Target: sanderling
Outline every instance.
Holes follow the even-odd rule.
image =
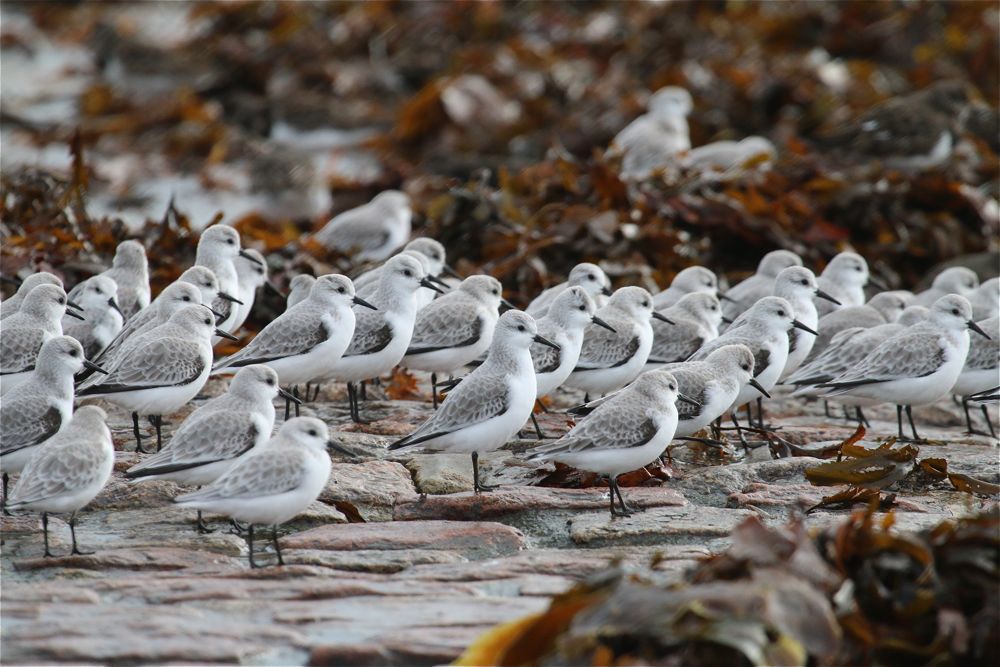
[[[502,296],[502,284],[492,276],[474,275],[463,280],[459,287],[428,305],[417,313],[412,336],[401,365],[411,369],[431,372],[432,402],[437,407],[437,373],[451,373],[476,359],[489,348],[502,304],[512,307]]]
[[[77,388],[77,398],[93,397],[105,399],[132,411],[133,427],[138,451],[142,452],[138,421],[139,414],[149,415],[156,429],[158,450],[162,445],[162,415],[175,412],[196,396],[205,384],[211,371],[212,357],[211,336],[220,332],[215,326],[213,314],[207,306],[186,306],[172,315],[168,322],[141,335],[128,350],[119,354],[105,376],[92,376]]]
[[[434,264],[426,254],[413,250],[403,250],[396,256],[408,256],[418,261],[422,268],[423,272],[427,277],[428,281],[446,287],[448,284],[433,275]],[[359,296],[370,300],[378,291],[384,268],[389,261],[377,267],[368,273],[375,273],[374,279],[368,279],[362,287],[356,288]],[[415,306],[418,311],[433,301],[438,294],[444,293],[443,289],[425,287],[421,286],[414,295]]]
[[[114,450],[110,431],[106,424],[107,414],[98,406],[84,406],[76,410],[66,426],[41,445],[21,473],[6,504],[7,509],[25,509],[42,513],[42,523],[45,549],[44,557],[54,557],[49,548],[48,531],[48,513],[70,513],[69,525],[72,539],[71,555],[88,555],[78,549],[75,531],[76,513],[96,497],[110,479],[114,462]]]
[[[401,252],[410,254],[417,253],[417,258],[421,261],[431,280],[442,286],[446,286],[445,282],[437,280],[441,274],[446,274],[460,279],[457,273],[446,264],[446,256],[444,247],[434,239],[422,237],[409,242]],[[380,265],[359,275],[355,280],[355,284],[360,293],[367,292],[376,288],[384,265]],[[428,288],[421,288],[417,293],[417,306],[419,310],[431,302],[438,293]]]
[[[197,246],[195,264],[209,269],[213,272],[218,283],[219,291],[232,297],[228,299],[219,295],[210,306],[223,315],[218,325],[219,330],[231,332],[238,313],[237,305],[242,305],[236,296],[239,292],[239,280],[235,265],[236,258],[240,256],[252,261],[256,261],[253,257],[241,249],[239,233],[234,228],[220,224],[206,228],[202,233]],[[213,337],[214,345],[221,337]]]
[[[279,376],[270,366],[254,365],[241,368],[231,380],[227,392],[205,403],[186,418],[162,451],[147,458],[127,471],[125,477],[138,482],[160,479],[191,486],[200,486],[212,483],[232,466],[238,458],[270,440],[275,418],[273,399],[280,395],[287,400],[298,401],[278,386]],[[198,532],[210,532],[204,524],[199,510],[196,525]]]
[[[733,320],[745,311],[752,307],[759,299],[772,294],[774,280],[779,273],[786,268],[793,266],[802,266],[802,260],[797,254],[784,250],[776,250],[768,253],[760,260],[755,274],[736,284],[726,292],[723,305],[723,314],[728,320]]]
[[[353,336],[346,351],[335,363],[326,379],[346,381],[352,421],[361,422],[355,383],[371,379],[389,371],[402,360],[410,343],[416,316],[415,292],[422,286],[437,289],[426,275],[419,261],[408,254],[400,254],[389,260],[380,279],[378,289],[370,298],[377,310],[356,311],[356,324]]]
[[[597,311],[598,316],[608,324],[610,328],[592,324],[585,329],[583,345],[577,365],[565,384],[584,391],[589,397],[589,393],[604,394],[615,390],[634,380],[643,369],[649,356],[653,339],[651,319],[658,319],[670,323],[668,319],[653,309],[651,294],[641,287],[629,286],[615,291],[610,298],[608,304]]]
[[[3,334],[0,338],[0,395],[5,394],[27,378],[34,367],[39,349],[45,341],[54,336],[62,335],[61,317],[70,312],[74,318],[84,319],[67,308],[67,295],[61,287],[45,283],[36,287],[26,296],[17,312],[3,321]]]
[[[737,328],[728,330],[706,345],[690,358],[696,361],[706,359],[711,352],[726,345],[745,344],[755,356],[754,377],[759,385],[769,392],[776,384],[787,360],[789,343],[788,330],[792,327],[815,333],[810,329],[794,319],[791,304],[781,297],[769,296],[758,301],[748,312],[744,324]],[[755,387],[746,385],[741,388],[732,406],[733,411],[751,400],[761,397],[763,393]],[[732,419],[736,424],[735,413]]]
[[[316,278],[308,274],[300,274],[293,277],[289,284],[289,292],[286,301],[286,310],[306,299],[309,293],[316,281]]]
[[[535,447],[529,456],[529,460],[554,460],[570,466],[607,476],[610,488],[610,510],[612,516],[629,516],[633,510],[624,501],[617,480],[619,475],[648,465],[661,455],[674,436],[678,421],[676,400],[691,401],[678,395],[678,382],[671,373],[663,370],[652,370],[641,374],[635,381],[597,407],[593,413],[558,440]],[[620,510],[614,507],[617,493]]]
[[[833,297],[835,301],[816,295],[814,302],[818,315],[822,316],[843,307],[864,305],[865,301],[864,286],[870,283],[876,284],[870,275],[867,263],[863,257],[854,252],[842,252],[832,258],[818,278],[816,283],[822,291]]]
[[[97,370],[101,369],[85,359],[82,347],[76,340],[66,336],[56,336],[46,341],[40,349],[36,366],[25,381],[5,395],[0,405],[0,469],[2,473],[3,492],[6,499],[8,475],[20,472],[40,444],[60,430],[71,417],[74,394],[74,375],[86,366]]]
[[[31,290],[40,285],[47,284],[63,287],[63,283],[58,277],[51,273],[42,271],[31,275],[24,279],[18,287],[17,292],[9,298],[0,303],[0,319],[4,319],[12,315],[18,311],[24,299]],[[69,304],[71,308],[75,305],[70,299]]]
[[[453,389],[435,414],[409,435],[389,445],[390,450],[417,445],[427,449],[472,453],[475,493],[491,488],[480,483],[478,454],[498,449],[525,424],[531,413],[537,394],[535,375],[529,348],[534,341],[558,348],[555,344],[540,336],[534,319],[522,311],[510,310],[500,316],[486,360],[468,375]]]
[[[974,318],[977,322],[995,317],[1000,313],[1000,278],[994,277],[983,282],[977,289],[967,296],[973,307]]]
[[[659,311],[673,306],[685,295],[693,293],[706,293],[718,297],[718,281],[715,273],[705,267],[693,266],[682,270],[672,280],[670,286],[656,294],[653,299],[654,308]]]
[[[717,172],[721,178],[738,174],[749,163],[755,165],[765,162],[772,162],[777,156],[777,150],[772,142],[762,136],[749,136],[739,141],[721,140],[693,148],[679,159],[683,168],[705,173]]]
[[[582,263],[576,265],[570,272],[566,282],[560,283],[541,292],[527,307],[526,312],[536,319],[544,317],[551,303],[560,293],[573,286],[582,287],[596,302],[599,295],[610,296],[610,281],[601,268],[591,263]]]
[[[828,346],[833,337],[842,330],[857,327],[869,328],[896,321],[908,305],[912,297],[908,294],[901,291],[890,291],[877,294],[863,305],[842,307],[820,318],[817,327],[818,334],[810,352],[803,363],[809,363]]]
[[[975,272],[965,267],[951,267],[940,272],[934,279],[930,288],[915,295],[912,302],[917,305],[928,307],[941,297],[950,294],[958,294],[969,297],[973,294],[979,285],[978,277]]]
[[[651,96],[647,104],[648,112],[632,121],[612,141],[609,152],[622,155],[622,174],[628,178],[640,180],[646,178],[658,169],[668,166],[677,158],[678,154],[691,148],[687,118],[694,106],[689,92],[679,87],[669,86],[659,90]]]
[[[96,275],[112,278],[118,287],[117,301],[126,320],[130,318],[140,310],[149,305],[151,297],[147,256],[144,248],[140,242],[135,240],[129,240],[119,243],[110,268]],[[83,282],[73,288],[69,293],[69,299],[76,301],[80,299],[79,291],[87,282]]]
[[[236,521],[248,523],[249,564],[252,568],[257,567],[254,557],[254,525],[272,526],[272,540],[279,566],[284,564],[278,541],[277,527],[298,515],[319,497],[329,478],[332,465],[327,448],[342,450],[330,440],[327,426],[317,418],[299,417],[285,422],[269,442],[240,459],[212,483],[197,491],[179,496],[174,501],[180,505],[201,511],[226,515]]]
[[[956,395],[961,396],[969,433],[977,433],[972,425],[968,407],[969,397],[987,391],[996,385],[1000,376],[1000,317],[996,316],[976,323],[991,338],[971,337],[969,350],[964,367],[951,391]],[[991,436],[995,438],[996,434],[985,405],[981,403],[982,412]]]
[[[412,212],[409,198],[405,193],[395,190],[387,190],[374,197],[371,202],[338,214],[312,237],[326,248],[351,255],[356,262],[385,260],[391,255],[406,241],[410,234]]]
[[[897,404],[898,438],[903,439],[902,411],[905,407],[914,440],[919,440],[912,418],[912,406],[931,403],[947,395],[957,380],[965,364],[970,342],[968,328],[988,337],[972,319],[972,309],[967,299],[959,295],[948,295],[939,299],[931,307],[927,321],[912,327],[883,342],[860,362],[833,380],[822,385],[829,390],[825,396],[846,396]]]
[[[370,308],[375,308],[355,295],[353,285],[349,278],[336,274],[328,274],[317,279],[305,300],[285,311],[261,330],[249,344],[236,353],[217,362],[212,372],[218,372],[256,364],[266,364],[277,372],[283,384],[292,385],[324,377],[331,372],[349,345],[355,330],[356,317],[352,306],[356,304]]]
[[[266,260],[260,252],[248,247],[234,262],[238,278],[238,292],[235,296],[241,303],[236,306],[237,311],[236,316],[232,324],[232,331],[238,330],[248,318],[256,298],[256,290],[268,283],[268,276]]]
[[[722,306],[714,294],[704,293],[692,293],[684,296],[673,306],[659,312],[673,324],[657,321],[651,322],[654,336],[651,350],[647,363],[647,367],[684,361],[705,344],[719,335],[719,327],[722,322]]]
[[[122,330],[124,323],[124,315],[116,299],[118,288],[113,279],[102,275],[98,275],[90,278],[82,284],[77,297],[83,311],[84,320],[66,315],[62,320],[63,333],[76,339],[82,344],[85,355],[89,358],[96,358]]]
[[[841,305],[839,301],[818,286],[818,282],[812,271],[804,267],[789,267],[778,274],[774,282],[773,295],[786,299],[792,306],[794,318],[815,332],[819,318],[814,302],[815,298],[826,300],[837,306]],[[789,352],[781,378],[786,377],[798,369],[809,354],[815,342],[817,335],[794,327],[789,333]],[[734,328],[741,326],[745,316],[739,316],[730,327]]]

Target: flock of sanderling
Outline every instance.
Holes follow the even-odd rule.
[[[863,256],[841,252],[817,276],[792,252],[778,249],[762,258],[755,274],[722,293],[715,272],[701,266],[685,269],[658,295],[634,285],[613,290],[606,274],[597,264],[577,264],[564,282],[543,291],[521,312],[504,300],[500,281],[482,274],[461,279],[447,264],[444,246],[430,238],[411,240],[409,198],[396,190],[333,218],[312,240],[324,246],[377,266],[353,279],[342,275],[298,276],[291,281],[286,310],[236,353],[216,360],[212,346],[239,329],[251,311],[257,288],[268,284],[266,257],[242,246],[237,230],[221,224],[203,230],[193,266],[151,300],[146,251],[136,240],[121,243],[110,269],[75,286],[67,295],[58,276],[44,272],[24,277],[15,295],[0,304],[0,452],[5,508],[40,512],[48,557],[48,514],[67,513],[76,554],[75,514],[98,494],[111,476],[114,451],[105,411],[94,405],[72,406],[88,399],[102,399],[131,412],[137,452],[145,453],[139,418],[145,416],[156,429],[157,450],[124,473],[133,482],[161,479],[199,488],[174,500],[198,512],[197,529],[207,531],[202,511],[245,522],[252,566],[254,526],[279,526],[316,500],[331,473],[327,447],[354,456],[331,437],[328,423],[299,415],[300,386],[345,382],[352,421],[361,422],[360,391],[398,366],[430,374],[434,415],[388,449],[413,448],[470,453],[476,493],[489,489],[480,479],[478,456],[502,447],[531,420],[540,443],[527,457],[559,462],[608,477],[611,515],[630,514],[616,479],[657,459],[676,438],[720,446],[722,416],[730,415],[739,441],[747,446],[745,432],[768,434],[760,405],[779,384],[795,387],[794,395],[834,400],[864,423],[863,407],[881,403],[897,405],[898,437],[904,439],[903,412],[918,439],[911,409],[955,394],[962,398],[970,431],[969,402],[996,397],[1000,368],[1000,279],[983,282],[965,267],[943,270],[926,292],[881,291],[866,301],[865,286],[874,284]],[[581,420],[561,438],[548,440],[534,417],[535,405],[562,386],[584,391],[584,404],[570,411]],[[186,418],[166,444],[162,443],[162,417],[177,412],[198,395],[212,375],[232,375],[227,392],[203,404]],[[615,141],[637,152],[626,164],[633,171],[647,168],[642,119]],[[671,88],[651,102],[683,119],[691,101]],[[285,399],[285,421],[274,436],[274,399]],[[748,424],[740,426],[735,411],[746,405]],[[276,534],[271,533],[278,562],[283,562]],[[459,380],[438,380],[473,368]],[[996,436],[984,404],[983,413],[991,435]],[[8,495],[8,475],[19,475]],[[448,393],[439,407],[439,388]]]

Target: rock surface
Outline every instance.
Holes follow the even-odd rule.
[[[385,445],[428,416],[430,406],[410,401],[371,401],[363,407],[374,423],[360,429],[349,423],[341,402],[306,404],[302,413],[319,415],[332,425],[338,441],[359,454],[356,461],[337,456],[330,481],[317,504],[278,531],[287,566],[248,569],[246,544],[221,517],[207,517],[216,532],[196,534],[193,514],[170,503],[183,489],[168,482],[125,483],[121,471],[136,462],[128,414],[109,409],[118,453],[113,481],[77,519],[80,545],[96,554],[70,557],[66,516],[50,520],[51,545],[58,558],[42,559],[42,536],[36,515],[5,516],[2,523],[2,591],[3,655],[5,663],[197,663],[430,665],[449,662],[488,627],[545,609],[549,598],[616,559],[631,567],[654,565],[666,580],[676,580],[699,559],[726,545],[732,527],[753,513],[775,524],[841,488],[811,486],[803,471],[820,460],[805,456],[771,460],[767,446],[749,452],[681,446],[673,450],[667,482],[655,477],[624,489],[625,500],[640,511],[627,518],[609,518],[607,486],[568,489],[533,485],[553,472],[518,456],[534,443],[524,439],[481,458],[487,481],[502,485],[495,492],[473,495],[469,456],[385,450]],[[997,482],[996,442],[960,434],[960,417],[949,403],[928,411],[927,436],[945,441],[938,445],[921,445],[920,457],[947,458],[951,470]],[[904,529],[922,527],[973,511],[982,501],[942,483],[897,489],[896,525]],[[816,453],[851,434],[853,426],[825,419],[817,406],[788,403],[779,398],[769,404],[768,419],[780,424],[783,438]],[[817,529],[844,519],[849,509],[821,509],[808,515],[808,524]],[[885,437],[895,431],[893,410],[872,409],[873,433]],[[265,566],[275,563],[264,529],[256,547]],[[543,424],[556,434],[566,420],[557,413]],[[182,416],[171,416],[171,433]]]

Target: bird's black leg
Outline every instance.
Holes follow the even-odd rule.
[[[533,425],[536,433],[537,439],[540,440],[545,439],[545,436],[541,430],[534,413],[532,412],[530,416]]]
[[[993,425],[986,405],[981,403],[980,407],[985,421],[988,427],[991,437],[996,438],[997,436],[996,432]]]
[[[922,441],[918,434],[912,417],[912,405],[906,405],[905,408],[907,416],[911,429],[913,436],[913,440],[917,442]]]
[[[545,405],[541,400],[536,398],[536,406],[544,413],[549,413],[549,411]]]
[[[712,424],[711,429],[711,434],[713,439],[718,440],[721,438],[722,418],[720,415]]]
[[[295,407],[295,416],[298,417],[300,416],[300,404],[296,402]],[[296,398],[300,398],[297,384],[293,389],[293,396]]]
[[[247,540],[249,551],[249,563],[251,568],[257,568],[258,566],[254,559],[253,540],[254,532],[253,528],[253,524],[251,523],[248,528],[247,535]]]
[[[215,529],[209,528],[207,524],[204,522],[201,510],[197,510],[197,514],[196,529],[197,533],[202,534],[206,534],[215,532]]]
[[[851,415],[846,405],[842,405],[842,408],[845,421],[851,421]]]
[[[617,510],[614,504],[614,500],[617,492],[619,499],[621,499],[620,490],[618,486],[617,477],[609,477],[609,485],[611,500],[611,510],[612,518],[617,517],[629,517],[631,514],[622,501],[621,505],[621,509]]]
[[[48,513],[43,511],[42,516],[43,537],[44,543],[44,557],[49,558],[54,557],[49,548],[48,530]]]
[[[242,536],[247,532],[247,528],[234,519],[230,519],[231,527],[229,533]]]
[[[319,394],[323,384],[316,383],[314,387],[313,394],[311,400],[314,403],[318,398]]]
[[[584,404],[589,403],[590,401],[589,393],[585,392]]]
[[[897,439],[901,441],[905,440],[905,437],[903,433],[903,425],[902,418],[903,406],[897,404],[897,418],[898,434]]]
[[[756,400],[758,421],[757,422],[758,427],[762,430],[765,430],[764,419],[764,413],[763,408],[762,397],[758,397]]]
[[[359,397],[355,400],[367,401],[367,381],[362,380],[360,384],[360,389],[357,395]]]
[[[136,451],[139,453],[147,453],[142,446],[142,440],[139,427],[139,416],[137,412],[132,412],[133,431],[136,442]]]
[[[69,521],[69,525],[71,533],[71,541],[72,545],[71,550],[71,555],[90,555],[94,553],[93,551],[89,552],[86,552],[79,550],[75,533],[75,528],[76,512],[72,513]]]
[[[277,529],[277,525],[274,525],[272,533],[272,543],[276,552],[277,556],[277,561],[278,565],[284,565],[284,563],[280,548]]]
[[[355,423],[360,423],[359,409],[358,404],[358,396],[357,389],[353,382],[348,382],[347,385],[351,419]]]
[[[736,430],[741,444],[743,448],[746,452],[749,452],[749,447],[745,437],[739,424],[736,415],[733,410],[730,414],[734,426]]]
[[[287,398],[285,400],[285,405],[284,420],[287,421],[290,416],[290,412],[291,400]],[[294,386],[289,388],[294,392]]]
[[[826,417],[831,419],[834,417],[833,416],[830,411],[830,405],[828,400],[824,398],[823,402],[824,406],[824,413]]]
[[[156,451],[159,452],[162,447],[162,435],[161,431],[162,425],[162,415],[152,415],[150,418],[155,428],[157,437],[157,447]]]
[[[494,490],[497,486],[488,485],[480,483],[479,458],[478,452],[472,452],[472,458],[474,477],[474,492],[477,494]]]
[[[624,499],[621,491],[620,486],[616,478],[614,487],[615,491],[618,495],[620,506],[625,514],[627,516],[632,514],[638,511],[637,509],[627,504]]]
[[[8,494],[9,474],[3,471],[2,476],[2,490],[3,494],[2,507],[2,511],[3,515],[7,516],[11,516],[10,512],[7,510],[6,505]]]
[[[857,419],[859,425],[864,426],[870,428],[871,424],[866,418],[860,406],[856,406],[855,411],[855,415]]]
[[[966,421],[967,427],[966,434],[972,434],[976,433],[971,421],[971,418],[969,410],[968,401],[968,397],[962,397],[961,403],[964,413]]]
[[[437,381],[436,373],[432,372],[431,374],[432,392],[432,404],[434,409],[436,410],[438,406],[438,402]]]
[[[617,516],[616,512],[615,503],[614,479],[610,477],[608,479],[609,486],[610,508],[610,514],[613,520]]]

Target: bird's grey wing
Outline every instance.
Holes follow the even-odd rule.
[[[556,349],[544,344],[533,342],[529,348],[535,373],[548,373],[553,372],[558,369],[562,362],[563,349]]]
[[[657,320],[653,321],[654,338],[649,361],[659,363],[672,363],[686,360],[700,348],[707,340],[700,327],[694,322],[678,318],[673,325]]]
[[[21,474],[11,494],[10,504],[35,502],[88,486],[96,482],[101,471],[97,461],[102,454],[102,449],[87,442],[85,447],[77,440],[65,440],[57,442],[55,439],[45,445],[29,462]],[[68,436],[78,438],[78,433]]]
[[[265,363],[272,360],[307,353],[330,338],[331,333],[320,314],[305,308],[300,308],[296,306],[262,329],[247,346],[227,359],[221,360],[217,366],[241,366]]]
[[[375,217],[375,211],[366,205],[358,208],[345,211],[334,218],[316,234],[316,239],[321,243],[343,249],[367,250],[380,247],[388,241],[389,235],[387,231],[378,226],[380,221]]]
[[[708,403],[706,383],[703,376],[693,371],[686,371],[682,369],[671,371],[678,383],[678,393],[695,401],[700,405],[695,405],[682,401],[676,401],[676,407],[679,420],[689,420],[697,418]]]
[[[213,483],[199,491],[179,497],[177,501],[192,500],[207,500],[253,498],[272,496],[295,490],[301,485],[306,475],[306,463],[302,452],[295,449],[288,449],[279,445],[274,447],[268,446],[245,457]]]
[[[483,322],[474,303],[457,303],[438,300],[433,302],[421,310],[418,316],[407,354],[420,354],[445,349],[471,345],[478,341],[483,332]]]
[[[217,297],[212,300],[211,308],[219,314],[217,317],[217,322],[221,323],[228,319],[231,314],[233,309],[236,305],[231,301],[220,297]]]
[[[0,453],[5,455],[42,442],[56,434],[62,425],[62,415],[56,407],[51,405],[45,407],[37,397],[29,398],[15,399],[2,407],[0,423],[2,430],[0,434]]]
[[[588,418],[581,422],[559,441],[533,449],[533,453],[553,455],[593,450],[606,450],[625,449],[642,446],[651,440],[658,430],[654,421],[646,415],[644,410],[632,401],[610,401],[598,407]]]
[[[385,348],[392,341],[392,329],[380,313],[369,309],[363,309],[369,312],[356,312],[356,324],[354,334],[344,357],[367,354],[372,354]]]
[[[9,374],[31,371],[34,367],[38,352],[46,337],[46,333],[39,329],[33,329],[25,327],[19,327],[12,329],[6,329],[0,337],[0,374]]]
[[[511,400],[509,385],[503,376],[490,373],[480,373],[475,371],[460,382],[448,395],[435,414],[410,435],[394,444],[390,449],[416,444],[453,432],[462,428],[481,423],[506,412],[509,408]]]
[[[167,338],[149,341],[121,360],[109,375],[101,377],[98,382],[78,391],[78,395],[113,393],[133,390],[182,385],[192,382],[204,371],[207,362],[203,356],[201,348],[196,342],[177,338]]]
[[[165,473],[211,462],[232,459],[250,450],[256,441],[259,434],[257,425],[244,411],[212,410],[207,412],[195,412],[183,422],[168,444],[162,451],[147,458],[131,470],[148,474]]]
[[[639,336],[632,334],[632,327],[627,323],[612,322],[611,325],[616,328],[618,332],[612,332],[592,324],[587,326],[579,359],[575,370],[589,370],[615,367],[627,363],[639,348]]]
[[[753,354],[755,363],[754,370],[754,377],[758,377],[764,370],[766,370],[770,362],[770,349],[767,347],[762,345],[754,349],[754,354]]]
[[[880,382],[909,377],[920,377],[929,375],[936,371],[944,361],[944,351],[939,343],[940,336],[933,332],[905,332],[882,343],[858,364],[833,380],[832,384],[847,386]]]
[[[997,368],[1000,357],[1000,345],[998,339],[1000,332],[995,330],[986,332],[993,338],[989,340],[973,333],[970,337],[972,339],[966,361],[965,368],[975,370],[987,370]]]

